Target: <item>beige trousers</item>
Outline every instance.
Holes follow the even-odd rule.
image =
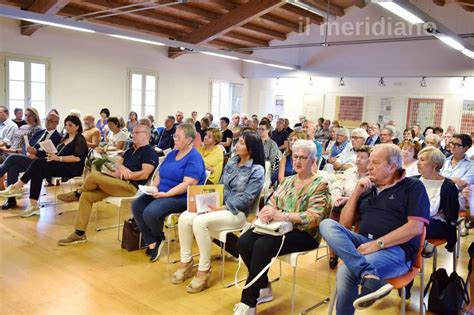
[[[192,252],[193,234],[195,237],[200,252],[198,270],[203,271],[207,271],[211,266],[210,260],[211,256],[211,247],[212,241],[208,230],[215,231],[220,231],[230,229],[237,229],[243,227],[246,221],[246,217],[243,212],[239,212],[238,215],[233,215],[229,210],[220,210],[198,215],[197,214],[186,211],[180,215],[178,224],[180,244],[181,262],[186,263],[190,262],[192,258]]]
[[[97,171],[92,171],[85,179],[80,199],[79,200],[79,206],[75,226],[76,230],[86,231],[88,225],[93,204],[110,196],[119,197],[130,197],[135,195],[137,191],[137,188],[129,182],[103,174]]]

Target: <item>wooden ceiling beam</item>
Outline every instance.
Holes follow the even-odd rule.
[[[32,12],[39,13],[47,15],[55,15],[66,6],[69,2],[69,0],[36,0],[33,4],[26,9]],[[21,20],[21,34],[26,36],[30,36],[37,30],[42,26],[40,24],[36,24]]]
[[[239,27],[241,28],[252,32],[264,34],[268,36],[274,37],[276,39],[282,40],[286,40],[286,34],[284,33],[278,32],[274,30],[257,26],[254,25],[250,23]]]
[[[326,12],[328,7],[327,2],[326,0],[305,0],[303,1],[317,8]],[[345,14],[344,10],[336,5],[330,4],[329,7],[329,12],[331,15],[342,16]]]
[[[123,16],[128,16],[143,17],[149,19],[160,21],[173,25],[173,27],[176,27],[182,31],[190,32],[194,29],[200,25],[195,23],[175,17],[157,13],[151,9],[148,11],[141,11],[130,13],[123,13]],[[110,8],[118,8],[124,5],[114,1],[106,0],[88,0],[84,1],[80,0],[73,0],[72,3],[76,3],[82,5],[93,6],[94,9],[98,9],[100,10]],[[94,15],[89,19],[94,21]],[[114,12],[119,12],[122,10],[118,10]]]
[[[285,2],[278,0],[249,0],[249,1],[226,14],[220,16],[209,23],[200,27],[194,32],[177,39],[192,44],[205,44],[229,32],[238,27],[248,23],[252,20],[266,14],[272,10],[285,4]],[[174,54],[173,57],[175,58],[180,54]]]
[[[226,34],[221,37],[219,37],[223,39],[227,38],[236,40],[242,42],[246,43],[245,46],[251,47],[260,46],[258,47],[268,46],[268,41],[262,40],[252,37],[240,34],[233,32],[231,32]]]
[[[290,32],[300,32],[300,28],[299,24],[287,21],[275,16],[268,14],[265,15],[260,17],[260,19],[268,23],[270,23],[278,26],[282,26],[290,30]]]
[[[290,4],[287,4],[283,6],[278,10],[285,10],[304,18],[309,18],[311,23],[320,25],[324,20],[321,16],[295,6]]]

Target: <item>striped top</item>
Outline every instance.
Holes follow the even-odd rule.
[[[269,201],[269,205],[278,209],[284,212],[293,213],[299,213],[301,223],[293,228],[308,232],[319,243],[321,238],[318,227],[320,222],[328,217],[332,208],[331,197],[328,184],[324,178],[318,175],[312,182],[298,189],[296,188],[295,183],[297,175],[285,177]]]

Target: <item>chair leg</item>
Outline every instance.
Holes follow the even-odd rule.
[[[419,273],[420,279],[420,292],[419,311],[420,315],[424,315],[425,314],[424,297],[424,292],[425,288],[424,283],[424,263],[425,261],[423,257],[422,260],[420,270],[420,275]]]
[[[294,313],[295,296],[296,278],[296,266],[294,266],[293,269],[293,279],[292,290],[291,307],[291,314],[293,315]]]
[[[457,239],[455,253],[457,258],[459,258],[460,250],[461,233],[462,227],[462,223],[459,223],[457,227]]]
[[[457,266],[457,254],[454,250],[453,252],[453,271],[456,272]]]
[[[434,273],[437,269],[437,247],[434,248],[433,261],[433,266],[432,273]]]
[[[335,288],[330,300],[330,304],[328,310],[328,315],[332,315],[333,313],[333,312],[335,305],[336,301],[337,289]]]
[[[406,309],[406,289],[407,288],[403,287],[401,289],[401,305],[400,314],[405,315]]]

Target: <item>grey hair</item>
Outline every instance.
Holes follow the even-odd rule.
[[[177,129],[181,129],[184,133],[186,138],[187,137],[191,137],[194,142],[196,135],[196,130],[194,124],[186,123],[181,123],[177,128]]]
[[[439,172],[443,166],[446,159],[445,155],[438,149],[433,147],[426,147],[418,153],[418,157],[423,154],[426,154],[429,161],[434,165],[437,172]]]
[[[431,134],[425,137],[425,143],[430,139],[434,141],[435,143],[436,141],[436,143],[439,148],[440,142],[441,144],[441,139],[437,134],[433,133],[434,134]]]
[[[336,133],[337,135],[342,134],[346,136],[347,139],[349,136],[349,132],[345,127],[341,127],[337,129]]]
[[[387,125],[383,128],[381,128],[386,130],[391,134],[389,135],[394,136],[396,131],[395,132],[395,128],[389,125]]]
[[[292,148],[292,152],[294,152],[299,149],[308,152],[310,158],[314,160],[316,155],[316,146],[314,142],[310,140],[307,140],[299,139],[293,144]]]
[[[367,139],[369,135],[368,134],[365,130],[366,129],[359,128],[357,128],[352,131],[352,136],[356,136],[364,138],[365,141]]]
[[[383,149],[387,154],[387,162],[390,164],[395,164],[398,171],[403,169],[402,158],[402,152],[400,148],[397,145],[393,144],[377,144],[374,149]]]
[[[140,123],[138,124],[133,128],[134,130],[138,127],[140,126],[143,127],[148,135],[148,137],[151,133],[151,129],[149,125]]]

